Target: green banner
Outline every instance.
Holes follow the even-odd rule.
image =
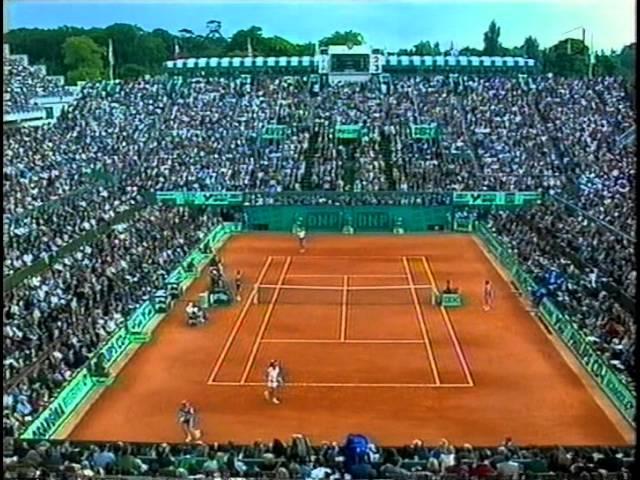
[[[538,192],[453,192],[453,205],[491,206],[495,205],[502,206],[536,204],[542,202],[542,194]]]
[[[583,365],[600,385],[624,416],[633,423],[635,415],[636,403],[636,398],[631,388],[622,381],[619,376],[603,359],[588,341],[584,334],[561,313],[551,302],[545,299],[541,305],[540,310],[545,319],[559,335],[565,343],[581,361]]]
[[[454,221],[453,226],[454,231],[463,232],[473,232],[473,227],[475,220],[469,217],[454,217]]]
[[[96,388],[86,369],[84,368],[75,375],[71,381],[54,400],[34,421],[20,437],[24,439],[43,439],[50,438],[53,434],[69,417],[92,390]]]
[[[336,128],[336,138],[341,139],[360,139],[363,135],[362,127],[359,125],[337,125]]]
[[[243,193],[239,192],[155,192],[155,198],[157,202],[166,204],[192,206],[199,205],[222,206],[239,206],[243,204]]]
[[[411,125],[411,135],[413,139],[419,139],[434,140],[439,138],[439,127],[434,123],[430,123],[432,124]]]
[[[284,125],[268,125],[262,134],[262,138],[267,139],[275,139],[280,140],[285,138],[288,134],[288,127]]]
[[[127,322],[127,327],[130,334],[143,334],[148,328],[148,326],[156,315],[156,313],[152,303],[148,300],[138,308]]]
[[[540,304],[540,312],[544,319],[580,361],[584,367],[592,376],[622,414],[631,424],[635,425],[636,396],[631,388],[621,379],[620,375],[611,368],[592,346],[582,332],[554,305],[547,298]],[[514,256],[503,247],[495,235],[483,224],[479,223],[477,230],[484,243],[512,277],[520,289],[526,294],[532,291],[536,286],[531,277],[523,272]]]

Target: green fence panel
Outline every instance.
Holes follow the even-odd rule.
[[[335,131],[336,135],[336,138],[341,139],[360,139],[363,135],[363,128],[359,125],[340,125],[336,127]]]
[[[453,196],[452,200],[454,205],[485,206],[520,206],[541,203],[543,198],[541,192],[486,192],[453,192]]]

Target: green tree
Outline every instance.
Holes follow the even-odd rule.
[[[111,39],[113,43],[115,67],[116,77],[119,73],[119,69],[122,65],[131,64],[146,65],[146,60],[144,57],[144,53],[139,51],[139,41],[141,36],[145,34],[144,30],[137,26],[128,24],[117,23],[104,28],[107,39]]]
[[[162,39],[146,33],[138,37],[137,42],[137,62],[132,64],[143,67],[147,73],[158,73],[163,62],[168,61],[171,57],[171,50],[168,49]]]
[[[102,71],[96,69],[85,67],[79,67],[71,70],[67,73],[66,77],[69,84],[76,84],[81,81],[96,81],[104,79],[104,75]]]
[[[103,63],[102,58],[105,53],[104,49],[100,47],[92,40],[86,36],[70,37],[64,42],[62,49],[64,57],[64,63],[71,68],[85,67],[99,69],[103,68]]]
[[[551,47],[544,52],[543,59],[544,68],[545,72],[553,73],[558,75],[567,77],[586,76],[588,72],[588,48],[580,39],[564,39]]]
[[[429,41],[422,41],[414,45],[412,49],[412,53],[416,55],[432,56],[434,55],[434,51],[433,47]]]
[[[326,37],[322,38],[319,42],[321,47],[325,47],[331,45],[352,45],[356,46],[363,45],[365,42],[364,36],[360,33],[350,30],[345,32],[336,31],[332,34]]]
[[[442,53],[439,42],[435,42],[433,46],[433,54],[434,56],[438,56],[442,54]]]
[[[633,79],[635,80],[636,58],[636,43],[632,43],[623,47],[620,52],[618,56],[618,61],[620,68],[620,74],[628,80]]]
[[[173,57],[175,46],[175,42],[177,41],[177,37],[166,30],[162,29],[154,29],[150,34],[152,37],[161,41],[164,47],[164,51],[170,56]]]
[[[120,70],[120,78],[124,80],[135,80],[144,77],[147,72],[145,68],[139,65],[128,64],[122,66]]]
[[[469,56],[482,56],[483,52],[481,49],[479,49],[471,47],[463,47],[459,52],[460,55]]]
[[[254,55],[265,55],[266,47],[266,40],[263,36],[262,27],[252,26],[248,29],[239,30],[232,35],[227,45],[227,52],[234,52],[238,53],[243,52],[242,56],[247,56],[249,41],[251,42],[251,46]]]
[[[502,46],[501,45],[499,39],[501,31],[493,19],[484,35],[484,43],[483,54],[487,56],[495,56],[500,55]]]
[[[541,55],[539,43],[535,38],[531,36],[527,36],[524,41],[522,47],[523,55],[527,58],[537,60],[541,59]]]
[[[603,51],[599,52],[601,53],[596,53],[595,57],[595,61],[593,67],[593,71],[594,75],[607,76],[615,76],[619,74],[621,70],[619,64],[619,57],[615,54],[608,55]]]
[[[297,45],[279,36],[265,38],[260,45],[261,49],[260,54],[268,56],[294,56],[299,55],[299,50]]]

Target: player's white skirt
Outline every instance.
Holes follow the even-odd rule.
[[[267,384],[267,388],[272,389],[274,389],[278,388],[279,385],[277,381],[268,381]]]

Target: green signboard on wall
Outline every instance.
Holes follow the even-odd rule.
[[[486,191],[482,192],[453,192],[453,205],[484,206],[495,206],[524,205],[540,203],[542,200],[542,194],[538,192],[495,192]]]

